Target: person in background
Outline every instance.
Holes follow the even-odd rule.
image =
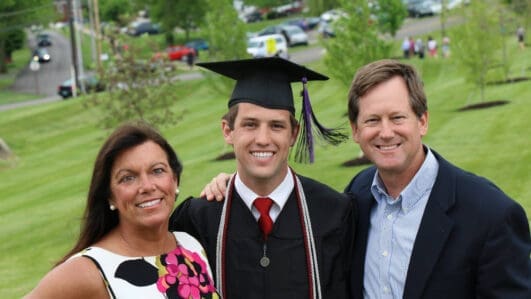
[[[359,217],[356,235],[351,283],[353,298],[491,298],[531,299],[531,245],[528,219],[522,207],[490,181],[454,166],[422,141],[428,130],[428,110],[422,80],[412,66],[391,60],[381,60],[368,64],[357,71],[348,95],[348,113],[354,139],[374,165],[356,175],[344,190],[355,194],[359,207]]]
[[[195,50],[187,53],[186,58],[187,65],[188,65],[190,69],[193,69],[194,64],[195,60],[196,53]]]
[[[336,144],[347,136],[321,126],[313,114],[306,88],[306,81],[329,79],[323,75],[282,58],[273,57],[230,61],[202,63],[198,65],[236,80],[236,84],[229,102],[229,112],[222,118],[221,129],[226,143],[232,145],[236,159],[236,173],[229,182],[226,202],[209,202],[203,199],[191,198],[179,205],[173,215],[171,228],[179,227],[198,238],[206,249],[212,267],[216,269],[216,285],[223,298],[348,298],[348,275],[350,268],[349,260],[354,236],[353,201],[348,197],[315,180],[298,175],[288,164],[289,151],[300,137],[296,155],[301,161],[313,160],[312,125],[316,127],[329,143]],[[303,95],[302,124],[298,123],[295,117],[293,94],[290,82],[303,81]]]
[[[219,298],[214,286],[208,261],[200,242],[184,232],[168,232],[168,222],[177,196],[182,165],[173,149],[156,130],[144,123],[132,123],[120,126],[108,137],[98,154],[95,163],[80,234],[76,244],[25,298],[53,299],[64,298]]]
[[[450,41],[449,37],[445,36],[442,40],[442,44],[441,49],[443,58],[448,58],[450,55]]]
[[[416,53],[415,44],[414,38],[410,36],[409,39],[409,57],[414,57]]]
[[[425,54],[425,47],[423,42],[421,38],[417,38],[416,42],[415,43],[415,51],[417,54],[419,58],[419,59],[423,59]]]
[[[405,37],[402,43],[402,46],[401,46],[403,53],[403,57],[406,59],[408,59],[410,54],[409,47],[410,49],[410,45],[409,38],[407,37]]]
[[[516,31],[517,39],[520,49],[522,49],[522,51],[525,47],[525,43],[524,39],[525,35],[525,31],[523,26],[519,26]]]
[[[437,41],[430,36],[428,38],[427,44],[428,52],[430,56],[436,58],[437,56],[437,47],[438,49]]]

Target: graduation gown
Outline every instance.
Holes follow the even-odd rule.
[[[239,195],[234,191],[226,235],[225,298],[233,299],[238,298],[273,298],[277,299],[288,298],[309,298],[308,271],[306,253],[295,191],[290,196],[274,224],[273,229],[266,242],[270,264],[267,268],[260,266],[259,262],[263,255],[264,242],[257,222]],[[323,298],[348,298],[348,277],[350,270],[350,260],[352,244],[354,236],[353,202],[348,195],[339,193],[325,185],[299,175],[305,194],[312,224],[317,254]],[[223,203],[209,202],[204,199],[189,198],[177,207],[171,218],[169,230],[183,230],[196,237],[207,251],[207,255],[212,269],[216,269],[216,241]]]

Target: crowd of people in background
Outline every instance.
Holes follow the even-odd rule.
[[[413,37],[409,36],[404,38],[402,45],[403,56],[405,60],[406,59],[412,58],[417,55],[419,59],[424,59],[427,48],[428,57],[435,58],[439,56],[438,49],[439,51],[439,45],[435,39],[431,36],[428,36],[426,43],[420,38],[414,39]],[[450,57],[450,38],[446,36],[442,39],[440,48],[441,54],[440,52],[441,57],[446,58]]]

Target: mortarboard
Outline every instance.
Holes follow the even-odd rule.
[[[311,164],[314,160],[313,137],[313,132],[330,144],[337,145],[348,137],[337,129],[329,129],[322,126],[317,120],[312,110],[306,86],[307,81],[320,80],[328,80],[327,76],[285,59],[276,57],[237,60],[199,63],[197,65],[236,80],[236,84],[228,103],[228,108],[238,103],[245,102],[272,109],[283,109],[295,114],[294,100],[291,83],[299,81],[303,83],[301,116],[299,120],[302,131],[300,133],[295,157],[298,162],[310,161]],[[312,129],[312,123],[316,125]]]

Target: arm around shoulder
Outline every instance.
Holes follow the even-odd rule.
[[[83,299],[98,298],[109,298],[109,296],[103,280],[97,268],[90,259],[82,257],[75,257],[57,266],[47,273],[44,277],[32,291],[23,298],[26,299],[52,299],[61,298],[65,299],[72,298]]]

